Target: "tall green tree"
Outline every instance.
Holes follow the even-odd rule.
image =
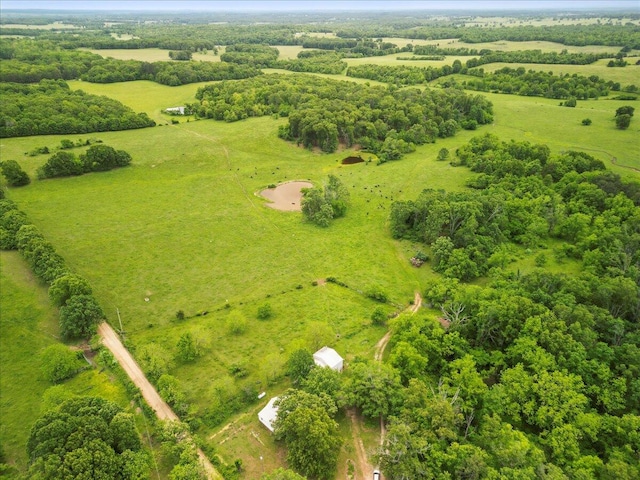
[[[21,186],[28,185],[31,181],[28,175],[20,166],[17,161],[13,160],[6,160],[1,162],[0,161],[0,166],[2,173],[6,180],[8,185],[12,187],[16,187]]]
[[[385,418],[395,413],[402,402],[403,396],[403,389],[398,372],[389,366],[376,363],[362,361],[353,363],[345,373],[345,378],[343,382],[344,403],[360,408],[365,416],[372,418],[381,417]]]
[[[325,395],[319,397],[302,391],[288,390],[276,403],[278,410],[274,433],[276,439],[284,441],[287,448],[287,461],[295,470],[312,479],[334,479],[337,460],[341,443],[338,431],[338,425],[332,417],[336,412],[335,403]]]
[[[60,326],[61,334],[66,338],[88,338],[96,332],[98,323],[104,318],[104,313],[92,295],[76,295],[69,298],[64,306],[60,307]]]
[[[31,461],[29,472],[32,478],[62,479],[81,478],[105,480],[119,478],[126,480],[140,479],[144,474],[148,475],[148,464],[144,466],[144,458],[137,455],[140,451],[141,443],[133,419],[114,403],[95,397],[80,397],[65,401],[58,409],[50,410],[37,420],[31,430],[27,445],[27,452]]]

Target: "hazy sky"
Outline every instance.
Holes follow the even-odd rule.
[[[0,0],[0,9],[42,9],[69,10],[150,11],[218,11],[222,12],[241,11],[320,11],[343,10],[383,10],[387,11],[419,9],[442,10],[503,10],[526,9],[536,10],[549,9],[588,9],[593,10],[617,8],[640,11],[640,0],[478,0],[474,1],[468,0],[54,0],[53,0]]]

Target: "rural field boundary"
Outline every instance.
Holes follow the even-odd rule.
[[[139,388],[144,399],[155,412],[159,420],[179,421],[179,418],[161,397],[153,386],[149,381],[135,360],[121,342],[117,334],[108,323],[104,322],[98,326],[98,332],[102,339],[103,344],[112,354],[137,388]],[[196,449],[201,463],[209,478],[215,480],[223,478],[200,448]]]

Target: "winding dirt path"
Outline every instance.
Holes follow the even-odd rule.
[[[348,408],[347,414],[351,421],[352,438],[354,443],[357,459],[357,470],[354,478],[370,479],[373,475],[374,467],[369,463],[362,440],[360,430],[361,419],[358,416],[355,408]]]
[[[351,419],[353,436],[358,458],[360,469],[363,473],[365,478],[371,478],[375,468],[369,463],[365,452],[364,447],[359,435],[360,429],[360,419],[357,418],[355,412],[349,411],[348,414]],[[391,331],[388,331],[377,343],[375,349],[374,358],[376,362],[381,362],[387,345],[391,337]],[[413,304],[406,309],[414,315],[419,310],[422,305],[422,298],[419,292],[415,292]],[[383,418],[381,416],[380,421],[380,446],[384,445],[384,439],[386,434],[386,430]]]
[[[108,323],[104,322],[98,326],[98,333],[102,337],[103,345],[110,350],[114,357],[132,381],[140,390],[143,397],[148,405],[155,411],[158,418],[162,420],[178,421],[179,417],[175,414],[169,406],[160,396],[153,386],[148,380],[135,360],[121,342],[117,334]],[[201,449],[196,450],[201,463],[210,479],[222,479],[223,477],[219,474]]]

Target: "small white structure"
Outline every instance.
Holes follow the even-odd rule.
[[[177,107],[173,107],[167,108],[164,110],[168,113],[180,115],[184,115],[185,113],[185,107],[183,106],[179,106]]]
[[[278,408],[274,406],[274,402],[280,397],[272,397],[269,401],[265,407],[258,413],[258,417],[261,423],[264,425],[272,432],[274,431],[273,423],[277,417]]]
[[[343,368],[343,358],[333,349],[329,347],[325,346],[313,354],[314,363],[321,367],[327,367],[339,372],[341,372]]]

